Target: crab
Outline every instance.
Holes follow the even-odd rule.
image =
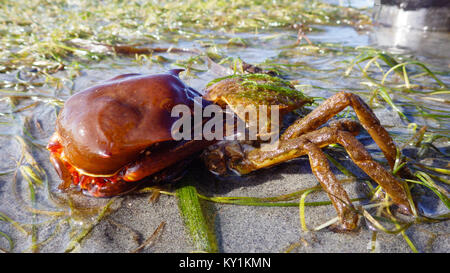
[[[201,153],[207,167],[216,174],[223,175],[230,169],[242,175],[278,164],[304,155],[308,156],[313,173],[331,200],[339,218],[339,229],[345,231],[357,228],[358,214],[344,189],[330,169],[327,159],[321,148],[337,143],[342,145],[356,164],[383,188],[403,213],[410,213],[411,209],[404,186],[393,174],[373,159],[365,148],[356,138],[360,128],[359,123],[348,119],[336,120],[326,124],[331,118],[348,106],[353,108],[363,128],[368,132],[384,154],[391,168],[394,168],[397,152],[396,146],[373,112],[358,95],[346,92],[340,92],[331,97],[305,116],[298,119],[286,128],[279,138],[278,148],[269,150],[263,149],[253,141],[183,140],[174,140],[171,133],[177,118],[171,116],[171,109],[176,105],[186,105],[193,112],[198,102],[195,97],[201,97],[201,108],[212,104],[231,108],[241,120],[247,119],[238,110],[240,105],[277,105],[282,116],[312,102],[311,98],[304,95],[288,81],[265,74],[234,75],[213,81],[207,88],[204,96],[180,80],[179,73],[183,70],[179,69],[156,75],[128,74],[121,75],[75,94],[67,100],[57,119],[55,132],[51,138],[47,147],[50,152],[50,159],[62,181],[60,188],[65,189],[75,184],[86,194],[97,197],[107,197],[128,193],[144,183],[175,180],[182,176],[188,162]]]

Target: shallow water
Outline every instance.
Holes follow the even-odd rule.
[[[308,46],[304,40],[300,46],[293,46],[297,39],[297,30],[284,28],[240,33],[220,31],[199,31],[202,35],[198,38],[167,33],[169,43],[162,40],[148,46],[194,49],[202,53],[210,50],[223,56],[237,58],[265,69],[281,68],[284,77],[295,82],[298,89],[320,101],[339,91],[346,90],[359,94],[368,102],[376,88],[360,73],[366,62],[359,69],[356,65],[349,75],[344,75],[351,64],[364,50],[382,49],[401,60],[419,60],[427,65],[443,83],[450,85],[450,38],[448,34],[420,33],[411,37],[421,41],[390,43],[388,36],[399,32],[370,27],[359,30],[347,25],[311,25],[306,33],[314,46]],[[30,247],[37,242],[43,242],[37,249],[46,252],[62,252],[80,229],[95,223],[99,211],[109,200],[84,197],[76,193],[67,194],[57,191],[59,180],[48,160],[48,152],[43,148],[53,132],[58,107],[39,98],[12,100],[5,95],[0,102],[1,119],[0,132],[0,211],[24,227],[26,234],[8,221],[0,221],[0,230],[15,240],[14,252],[31,251]],[[347,251],[352,252],[366,252],[371,236],[371,230],[366,224],[357,235],[343,235],[325,231],[313,235],[299,231],[298,209],[245,207],[208,204],[217,215],[214,219],[221,252],[279,252],[303,237],[313,244],[308,247],[299,247],[296,251],[321,252]],[[146,251],[163,252],[191,251],[190,242],[187,238],[173,197],[163,195],[156,204],[149,204],[146,196],[129,195],[116,200],[113,205],[114,211],[108,220],[101,220],[77,250],[85,252],[126,252],[137,246],[137,240],[129,237],[132,232],[146,239],[163,220],[168,224],[159,241]],[[181,66],[185,67],[189,60],[193,61],[191,73],[182,73],[182,79],[201,92],[210,80],[233,72],[231,63],[209,65],[204,55],[194,59],[197,53],[162,53],[157,55],[167,58],[167,62],[153,63],[147,60],[137,61],[135,57],[120,56],[100,60],[80,69],[72,81],[62,81],[63,88],[56,88],[49,83],[27,91],[65,100],[73,93],[78,92],[94,84],[123,73],[158,73]],[[426,75],[410,81],[418,85],[417,92],[390,93],[391,99],[410,120],[403,119],[379,96],[371,105],[382,123],[391,132],[398,143],[403,143],[415,133],[407,125],[415,123],[419,128],[427,124],[430,133],[444,136],[433,143],[445,154],[449,153],[448,133],[450,129],[448,117],[449,93],[428,94],[439,89],[435,80]],[[209,195],[242,196],[274,196],[292,192],[316,183],[304,158],[240,179],[233,178],[225,182],[206,173],[199,174],[199,190]],[[418,245],[421,251],[448,252],[448,223],[444,222],[410,229],[408,233]],[[20,81],[33,81],[32,67],[22,67],[8,72],[0,73],[0,80],[12,82],[12,87],[4,86],[5,90],[20,91]],[[30,191],[30,176],[16,168],[18,162],[30,167],[33,163],[23,149],[27,149],[44,171],[40,176],[44,182],[41,186],[35,186],[35,202]],[[427,192],[420,197],[422,210],[428,215],[444,214],[449,210],[437,201],[433,195]],[[378,251],[391,252],[411,251],[398,235],[393,241],[388,234],[382,234]],[[333,209],[329,205],[325,208],[311,208],[310,224],[316,226],[334,217]],[[429,165],[448,169],[448,157],[428,150],[423,158]],[[330,1],[346,6],[361,8],[371,7],[372,1]],[[341,153],[336,154],[349,169],[363,176]],[[432,236],[421,232],[423,228],[445,239],[428,244]],[[71,71],[63,70],[51,75],[63,79],[68,78]],[[227,45],[231,38],[240,37],[246,45]],[[394,86],[403,84],[401,77],[389,77],[388,82]],[[349,185],[345,189],[356,195],[363,190],[359,186]],[[370,70],[375,79],[381,80],[382,74],[374,66]],[[312,194],[311,201],[326,200],[326,196]],[[0,248],[8,249],[8,241],[0,236]],[[411,65],[407,70],[417,75],[421,68]],[[369,140],[368,144],[375,157],[380,153]],[[28,141],[24,147],[15,137],[19,135]],[[405,152],[414,155],[418,150],[408,146]],[[431,117],[418,116],[419,110],[428,112]],[[37,232],[32,236],[32,226],[37,227]],[[92,208],[80,213],[80,207]],[[174,36],[178,42],[170,41]],[[390,68],[383,66],[385,72]]]

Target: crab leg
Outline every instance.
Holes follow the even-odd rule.
[[[401,183],[389,172],[373,159],[365,148],[354,136],[356,133],[351,122],[347,121],[344,122],[338,122],[332,127],[324,127],[318,130],[307,133],[299,137],[280,141],[279,149],[269,151],[264,151],[260,149],[255,149],[247,153],[245,159],[241,161],[231,162],[232,167],[241,173],[247,173],[255,170],[273,165],[307,154],[310,156],[311,165],[314,171],[313,162],[318,153],[311,150],[311,146],[305,147],[305,142],[312,142],[318,149],[336,143],[342,145],[355,163],[359,167],[385,190],[396,204],[398,204],[401,210],[406,213],[410,212],[410,207],[406,192]],[[346,200],[346,197],[340,194],[340,189],[337,193],[331,192],[332,195],[336,196],[341,200]],[[322,184],[327,183],[333,184],[332,180],[320,180]],[[341,206],[347,204],[343,203],[334,206]],[[329,184],[328,189],[334,186]],[[318,177],[315,171],[316,177]],[[337,201],[338,203],[343,201]]]
[[[299,146],[308,154],[311,168],[314,174],[327,194],[336,210],[341,223],[340,229],[344,230],[354,230],[357,226],[358,216],[346,192],[329,167],[328,161],[325,155],[317,145],[305,139],[299,143]]]
[[[241,174],[246,174],[255,170],[267,167],[281,163],[308,154],[300,145],[306,139],[320,148],[336,143],[336,139],[337,131],[341,130],[350,132],[355,135],[357,135],[359,131],[359,124],[353,120],[343,119],[333,123],[328,127],[324,127],[320,129],[310,132],[299,137],[284,140],[280,140],[279,144],[277,149],[265,151],[261,149],[254,149],[248,152],[243,160],[239,162],[231,162],[232,166]]]
[[[389,195],[396,204],[398,204],[402,212],[407,213],[411,213],[411,210],[406,192],[401,183],[389,172],[383,168],[380,164],[373,160],[369,153],[361,143],[352,135],[348,132],[342,131],[338,131],[337,142],[342,145],[350,156],[353,162],[382,187]]]
[[[354,94],[345,92],[341,92],[334,95],[328,99],[309,114],[303,118],[298,120],[287,129],[281,137],[282,140],[291,139],[312,131],[316,129],[321,125],[325,123],[332,117],[349,106],[353,108],[364,129],[368,132],[384,154],[392,170],[393,169],[396,157],[396,147],[388,132],[382,127],[377,117],[366,103],[358,96]]]

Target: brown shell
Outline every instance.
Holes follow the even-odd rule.
[[[204,96],[205,99],[216,103],[223,106],[228,105],[238,116],[242,117],[237,108],[252,105],[257,107],[260,105],[276,105],[279,107],[281,114],[290,112],[312,102],[312,99],[306,96],[300,91],[295,89],[293,85],[287,81],[283,80],[279,78],[264,74],[247,74],[243,75],[233,75],[225,78],[215,83],[208,87]]]
[[[132,74],[122,75],[78,93],[68,99],[58,117],[56,129],[59,136],[59,140],[64,148],[64,154],[66,159],[77,168],[87,173],[99,175],[106,175],[115,173],[125,165],[135,160],[143,150],[155,143],[171,140],[171,127],[178,117],[171,117],[171,110],[174,105],[184,104],[193,109],[194,97],[201,95],[186,85],[178,78],[178,73],[183,70],[173,70],[165,74],[150,75]]]

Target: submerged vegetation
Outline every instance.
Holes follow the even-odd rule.
[[[449,175],[449,91],[450,71],[422,62],[415,56],[396,54],[362,44],[357,46],[344,45],[342,39],[332,43],[311,37],[331,26],[337,32],[344,26],[359,31],[371,28],[371,21],[367,11],[333,5],[311,0],[297,1],[194,0],[176,1],[101,1],[70,1],[6,0],[0,2],[0,146],[2,157],[0,168],[0,252],[76,251],[94,228],[121,207],[121,198],[95,200],[87,199],[73,192],[61,193],[57,190],[58,179],[49,163],[45,145],[53,131],[55,116],[68,97],[76,91],[90,72],[126,71],[131,67],[138,71],[164,71],[174,66],[185,68],[185,80],[201,80],[204,87],[212,79],[247,73],[249,63],[283,77],[282,86],[293,86],[319,103],[326,97],[343,89],[359,94],[376,110],[387,108],[397,114],[388,116],[400,121],[386,125],[405,155],[397,160],[396,171],[406,163],[414,171],[414,178],[403,180],[411,192],[410,199],[420,205],[423,196],[434,196],[440,203],[431,214],[426,208],[415,207],[414,217],[403,217],[390,210],[390,199],[366,177],[356,174],[343,161],[342,148],[336,145],[326,149],[329,160],[343,175],[347,183],[362,182],[369,189],[366,196],[352,196],[358,211],[372,231],[370,251],[376,251],[377,236],[381,233],[400,234],[412,251],[426,251],[417,247],[407,229],[421,224],[443,221],[449,218],[450,203],[448,195]],[[331,206],[329,201],[306,202],[309,196],[324,193],[320,187],[301,187],[300,190],[272,197],[207,196],[191,186],[174,192],[149,187],[140,191],[188,198],[180,201],[181,207],[195,203],[195,211],[185,207],[189,233],[196,234],[195,242],[200,250],[217,251],[217,245],[204,221],[199,205],[201,201],[240,206],[298,207],[299,220],[297,228],[303,232],[319,231],[336,222],[337,218],[323,220],[323,224],[313,227],[308,224],[308,206]],[[149,245],[164,228],[163,221],[146,241],[133,237],[138,251]],[[54,240],[63,241],[64,249],[51,249]],[[302,31],[310,36],[311,43],[300,43]],[[288,246],[280,245],[280,249],[295,250],[301,243]],[[192,230],[198,220],[204,230]],[[342,116],[352,116],[351,112],[342,112]],[[433,233],[434,239],[442,234]]]

